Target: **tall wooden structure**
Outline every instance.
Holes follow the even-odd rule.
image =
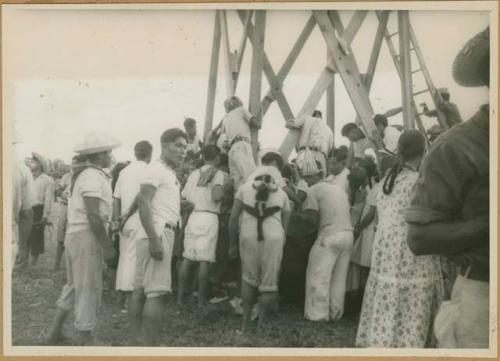
[[[398,29],[392,33],[387,30],[390,11],[375,11],[378,25],[367,68],[363,73],[359,68],[351,47],[353,40],[360,29],[369,11],[360,10],[355,12],[347,24],[343,23],[338,11],[313,10],[285,60],[276,73],[264,50],[266,26],[266,10],[235,10],[243,28],[241,39],[237,50],[231,53],[227,22],[228,10],[216,10],[214,23],[213,40],[208,87],[204,134],[207,135],[212,129],[220,50],[222,42],[227,97],[235,94],[248,39],[252,46],[252,56],[248,105],[250,113],[258,117],[264,117],[272,102],[276,101],[285,121],[303,115],[312,114],[326,91],[326,122],[335,132],[335,79],[340,78],[357,113],[356,121],[363,129],[367,137],[375,143],[377,134],[372,118],[374,114],[369,97],[370,91],[382,45],[385,40],[401,82],[403,120],[405,129],[418,128],[425,132],[415,101],[420,94],[429,93],[438,112],[438,120],[442,127],[447,128],[444,116],[436,105],[442,101],[434,86],[412,27],[408,11],[395,11]],[[298,113],[294,115],[282,90],[284,82],[315,26],[319,27],[324,39],[326,48],[326,64]],[[280,148],[282,155],[287,159],[297,142],[300,134],[300,130],[289,130]],[[426,88],[413,92],[413,76],[421,72],[425,80]],[[263,97],[261,93],[262,77],[263,73],[271,87]],[[257,131],[252,133],[252,142],[255,153],[257,149]],[[392,40],[396,35],[399,39],[399,53]],[[411,55],[414,51],[417,61],[413,65]]]

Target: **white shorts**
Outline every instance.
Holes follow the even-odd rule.
[[[214,263],[216,256],[216,250],[218,235],[218,215],[214,213],[194,211],[190,216],[185,229],[184,248],[183,257],[192,261],[205,261]]]

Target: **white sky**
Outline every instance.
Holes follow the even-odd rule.
[[[117,160],[133,159],[133,144],[142,139],[149,140],[158,152],[159,138],[164,129],[174,126],[181,126],[185,115],[198,120],[199,133],[203,133],[214,10],[21,10],[2,5],[4,90],[4,120],[16,122],[24,142],[18,146],[18,156],[23,157],[33,150],[50,157],[71,160],[73,147],[80,142],[86,132],[98,129],[106,131],[124,143],[115,153]],[[465,120],[472,115],[479,105],[488,101],[488,93],[486,88],[464,88],[456,85],[451,76],[451,66],[455,56],[466,41],[489,24],[489,13],[474,11],[411,11],[410,17],[435,85],[448,87]],[[317,26],[285,82],[284,90],[294,114],[298,112],[325,64],[326,46]],[[276,73],[308,18],[310,11],[268,11],[265,48]],[[384,43],[370,95],[375,113],[401,105],[400,84],[387,48]],[[283,117],[274,103],[266,115],[260,137],[262,147],[279,147],[286,133]],[[366,69],[377,24],[374,13],[370,12],[352,45],[361,71]],[[336,145],[347,143],[339,134],[343,124],[354,120],[355,113],[340,78],[336,79]],[[236,93],[248,104],[251,45],[247,44],[242,76]],[[222,117],[225,94],[224,68],[221,56],[214,123]],[[229,14],[229,30],[232,50],[237,49],[242,26],[235,13]],[[393,12],[389,25],[390,33],[396,29],[397,17]],[[419,91],[423,86],[421,75],[416,75],[414,88]],[[346,25],[353,12],[343,11],[341,15]],[[268,86],[264,76],[262,96],[267,93]],[[318,108],[325,111],[324,98]],[[393,117],[392,122],[401,122],[401,117]],[[422,101],[430,103],[430,99],[423,97]],[[432,120],[426,119],[426,125],[432,124]]]

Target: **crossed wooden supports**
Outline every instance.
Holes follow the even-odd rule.
[[[361,74],[351,48],[351,44],[369,11],[355,11],[346,27],[341,20],[338,11],[314,10],[277,73],[274,70],[264,49],[266,14],[266,10],[237,10],[237,14],[243,26],[243,32],[237,53],[230,53],[226,10],[216,10],[205,123],[205,136],[212,128],[219,53],[221,39],[225,53],[226,89],[227,96],[234,95],[237,85],[247,39],[251,42],[253,50],[252,57],[249,109],[254,116],[263,117],[272,103],[276,101],[285,120],[312,114],[326,90],[330,99],[327,111],[327,121],[330,126],[334,125],[333,96],[333,83],[336,73],[340,76],[358,116],[356,121],[362,126],[367,137],[375,143],[379,145],[375,126],[372,119],[373,111],[369,98],[369,94],[382,43],[387,33],[387,26],[389,11],[377,11],[379,23],[366,72]],[[327,63],[298,113],[295,116],[283,92],[283,84],[306,42],[317,24],[327,45]],[[410,116],[411,100],[411,72],[408,79],[409,66],[405,66],[404,73],[398,69],[398,74],[407,76],[402,82],[402,89],[404,97],[403,111],[408,113],[405,117],[405,124],[411,127]],[[286,160],[299,140],[300,130],[290,129],[279,149]],[[262,72],[266,77],[270,87],[266,95],[261,99]],[[252,141],[255,153],[257,147],[257,131],[253,130]],[[406,44],[400,45],[408,51],[409,39]],[[408,61],[407,54],[403,54],[404,61]]]

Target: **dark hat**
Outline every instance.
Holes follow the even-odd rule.
[[[490,28],[488,27],[476,35],[466,43],[456,57],[453,64],[453,77],[458,84],[466,87],[489,86],[489,70],[490,42]]]

